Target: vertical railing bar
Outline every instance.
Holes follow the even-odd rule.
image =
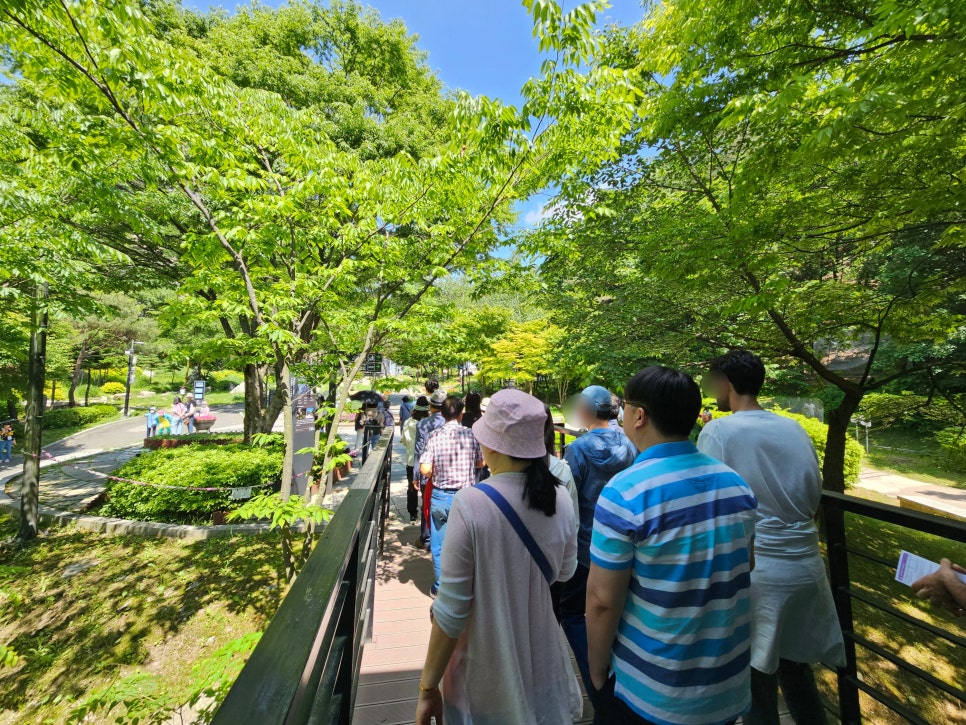
[[[851,599],[849,595],[850,583],[844,512],[836,507],[827,505],[824,510],[824,519],[826,532],[830,582],[841,629],[845,633],[851,634],[854,630],[853,616]],[[857,679],[857,665],[855,644],[850,637],[845,637],[846,665],[837,671],[840,719],[843,725],[861,725],[861,716],[859,691],[854,683]]]

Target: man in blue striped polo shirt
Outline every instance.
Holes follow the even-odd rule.
[[[750,611],[749,590],[756,503],[752,490],[734,471],[715,459],[699,453],[688,437],[701,410],[701,392],[690,375],[655,365],[636,374],[626,386],[623,428],[641,453],[630,468],[614,477],[604,488],[596,506],[587,597],[587,627],[596,724],[721,725],[734,722],[750,705]]]

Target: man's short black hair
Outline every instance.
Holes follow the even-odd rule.
[[[449,421],[455,420],[463,411],[464,405],[462,398],[457,395],[451,394],[446,399],[441,406],[441,410],[444,420]]]
[[[763,386],[765,378],[765,368],[761,359],[756,355],[746,350],[738,349],[714,359],[710,364],[710,371],[726,377],[739,395],[747,395],[758,396]]]
[[[439,382],[434,379],[430,379],[426,381],[425,386],[426,391],[431,395],[433,393],[439,388]]]
[[[628,403],[643,407],[655,427],[666,436],[677,436],[686,438],[690,435],[701,410],[702,401],[700,389],[692,377],[680,371],[661,366],[651,366],[642,370],[632,377],[625,389],[625,398]]]

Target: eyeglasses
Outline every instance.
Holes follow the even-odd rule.
[[[628,406],[639,408],[644,411],[645,415],[650,415],[648,408],[644,404],[629,400],[625,400],[624,403],[625,408]]]

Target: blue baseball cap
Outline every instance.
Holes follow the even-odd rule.
[[[580,395],[582,402],[596,412],[601,413],[609,413],[613,412],[612,397],[610,392],[604,387],[597,385],[592,385],[585,388]]]

